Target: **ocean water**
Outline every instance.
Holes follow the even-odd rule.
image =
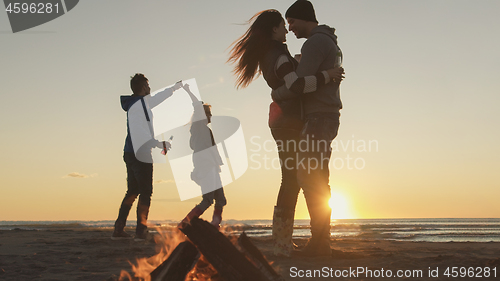
[[[500,219],[351,219],[349,220],[332,220],[331,227],[331,238],[339,240],[382,240],[428,242],[500,242]],[[43,230],[59,228],[77,229],[88,228],[112,228],[115,221],[0,221],[0,230],[12,230],[16,229],[31,230]],[[270,237],[272,220],[226,220],[224,229],[226,233],[238,234],[244,231],[251,237]],[[309,220],[296,220],[294,227],[294,237],[301,237],[306,238],[310,237]],[[151,224],[164,228],[176,227],[177,221],[150,221]],[[135,222],[129,221],[128,226],[134,226]]]

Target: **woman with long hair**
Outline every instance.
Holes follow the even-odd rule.
[[[293,250],[292,238],[295,209],[300,188],[297,181],[297,167],[295,167],[301,130],[304,124],[302,117],[302,97],[333,80],[339,82],[343,77],[343,68],[337,68],[321,71],[312,76],[300,77],[295,73],[298,63],[290,54],[285,43],[287,31],[282,15],[277,10],[266,10],[256,14],[250,19],[251,25],[244,35],[233,43],[228,62],[235,63],[234,73],[237,77],[236,84],[238,88],[248,86],[258,74],[262,74],[268,85],[274,90],[284,85],[294,94],[293,98],[272,102],[270,106],[269,119],[269,125],[272,134],[277,144],[282,174],[282,179],[276,205],[274,208],[272,233],[274,241],[274,255],[290,256]]]

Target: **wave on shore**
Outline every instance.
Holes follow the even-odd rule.
[[[500,219],[352,219],[348,220],[332,220],[331,237],[337,240],[381,240],[427,242],[500,242]],[[40,230],[59,229],[112,228],[115,221],[0,221],[0,230]],[[258,237],[270,237],[272,220],[226,220],[225,225],[225,232],[236,234],[245,231],[249,236]],[[310,238],[309,220],[296,220],[294,228],[294,238]],[[150,221],[151,224],[162,229],[168,229],[177,226],[177,221]],[[127,226],[134,226],[135,222],[129,221]]]

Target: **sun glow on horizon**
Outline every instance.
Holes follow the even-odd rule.
[[[331,207],[332,211],[331,215],[331,219],[347,219],[351,218],[351,215],[349,211],[349,203],[345,196],[340,193],[336,192],[332,192],[331,197],[329,201],[329,206]]]

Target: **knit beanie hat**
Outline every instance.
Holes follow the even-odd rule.
[[[285,17],[286,18],[293,18],[308,21],[319,23],[316,19],[315,12],[312,3],[306,0],[297,0],[295,3],[290,6],[286,12]]]

